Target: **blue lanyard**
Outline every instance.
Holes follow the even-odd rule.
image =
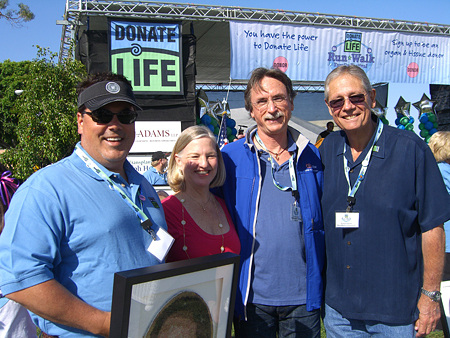
[[[346,149],[346,144],[344,141],[344,171],[348,184],[349,189],[348,192],[348,196],[347,200],[348,204],[347,211],[351,211],[356,201],[355,195],[361,183],[364,179],[366,174],[371,157],[372,153],[381,134],[383,129],[383,123],[379,120],[376,132],[376,136],[374,138],[372,145],[369,150],[362,162],[361,168],[357,179],[352,189],[351,187],[349,175],[350,168],[348,165],[348,161],[345,155]]]
[[[76,154],[85,162],[86,166],[96,173],[99,177],[106,181],[109,185],[110,189],[117,193],[128,206],[134,211],[137,216],[141,221],[141,225],[145,231],[146,231],[151,235],[154,240],[156,240],[156,236],[154,232],[151,228],[153,223],[144,212],[144,211],[135,204],[123,191],[120,187],[111,180],[109,176],[104,173],[101,168],[98,167],[96,163],[91,160],[81,148],[76,145],[75,150]]]
[[[277,182],[274,176],[274,173],[275,161],[269,152],[260,138],[257,132],[256,131],[255,137],[257,141],[269,155],[271,164],[271,169],[272,179],[274,184],[279,190],[284,191],[291,189],[294,196],[296,196],[297,192],[297,183],[294,165],[294,155],[293,153],[289,159],[289,170],[291,183],[291,187],[282,186],[279,182]]]

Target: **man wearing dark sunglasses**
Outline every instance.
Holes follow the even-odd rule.
[[[440,283],[443,266],[445,241],[443,223],[450,218],[450,199],[439,173],[436,162],[428,146],[413,132],[400,130],[383,124],[370,110],[375,107],[376,91],[372,87],[366,74],[361,68],[352,65],[338,67],[329,74],[325,82],[325,102],[334,121],[343,130],[331,134],[324,140],[320,148],[324,169],[324,190],[322,201],[324,220],[327,261],[324,321],[328,337],[419,337],[427,335],[434,329],[439,318]]]
[[[114,272],[159,264],[163,257],[152,249],[155,240],[160,240],[160,231],[167,228],[159,197],[148,181],[133,168],[126,158],[134,141],[137,104],[129,81],[123,76],[110,73],[102,73],[90,76],[78,86],[78,109],[77,116],[78,130],[81,138],[72,155],[35,173],[21,187],[6,216],[6,229],[1,238],[0,281],[2,293],[34,312],[33,319],[50,336],[69,337],[96,337],[109,335]]]

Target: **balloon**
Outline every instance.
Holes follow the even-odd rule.
[[[430,130],[429,129],[429,134],[430,136],[437,132],[437,129],[433,128]]]
[[[216,135],[218,135],[219,131],[219,127],[217,126],[215,126],[214,129],[213,133]]]
[[[214,126],[210,125],[212,124],[207,124],[207,126],[213,133],[214,131]]]
[[[211,117],[209,115],[205,114],[201,119],[202,123],[205,123],[203,124],[207,125],[211,123]]]
[[[396,118],[395,123],[397,125],[401,124],[400,123],[400,119],[398,118]]]
[[[409,120],[409,118],[405,116],[400,119],[400,124],[404,126],[406,126],[408,124]]]
[[[425,123],[428,122],[428,118],[427,114],[422,114],[419,119],[419,120],[421,123]]]
[[[433,127],[437,129],[438,127],[438,123],[437,122],[433,122]]]
[[[408,123],[405,127],[405,129],[409,131],[413,131],[414,129],[414,125],[410,123]]]
[[[218,123],[216,119],[214,118],[210,118],[211,122],[210,120],[210,124],[214,126],[215,127],[219,126],[218,125]]]
[[[199,117],[197,115],[196,119],[196,123],[197,125],[201,124],[201,121]]]
[[[409,118],[409,123],[413,124],[415,120],[414,119],[411,115]]]
[[[405,126],[401,124],[397,126],[398,129],[405,130]]]
[[[426,144],[427,142],[428,144],[431,137],[431,135],[427,135],[429,136],[426,136],[425,140]]]
[[[228,137],[229,142],[233,142],[236,138],[236,136],[232,135]]]
[[[428,136],[429,135],[429,131],[427,129],[423,129],[422,131],[421,129],[420,135],[423,139],[424,138]]]
[[[429,130],[433,129],[433,123],[430,121],[429,121],[425,123],[425,127],[428,131]]]
[[[231,128],[229,127],[225,128],[227,129],[227,136],[228,136],[232,135]]]
[[[232,135],[236,135],[237,134],[237,130],[234,128],[231,129]]]
[[[425,128],[425,124],[424,123],[420,123],[419,125],[419,129],[422,130],[426,129]]]
[[[236,126],[236,121],[230,118],[228,119],[227,120],[227,127],[228,127],[232,128]]]
[[[433,113],[429,113],[427,114],[428,116],[428,120],[433,123],[436,122],[436,117]]]

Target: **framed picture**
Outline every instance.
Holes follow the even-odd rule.
[[[115,273],[114,280],[111,320],[110,338],[191,337],[225,338],[231,336],[231,325],[233,316],[238,275],[239,261],[239,255],[231,253],[224,253],[215,255],[169,263]]]

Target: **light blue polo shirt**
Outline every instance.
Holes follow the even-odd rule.
[[[54,278],[72,293],[90,305],[105,311],[111,311],[113,277],[115,272],[159,264],[158,260],[146,250],[150,244],[151,236],[143,230],[136,214],[113,190],[74,153],[72,155],[33,174],[15,193],[5,219],[5,228],[0,238],[0,287],[3,293],[7,294],[36,285]],[[135,204],[141,207],[154,224],[167,229],[163,211],[160,201],[155,191],[148,182],[126,161],[124,165],[129,184],[119,175],[108,170],[96,162],[99,167],[116,183],[120,186]],[[55,324],[34,315],[33,318],[37,325],[48,334],[63,337],[95,337],[85,332]]]

